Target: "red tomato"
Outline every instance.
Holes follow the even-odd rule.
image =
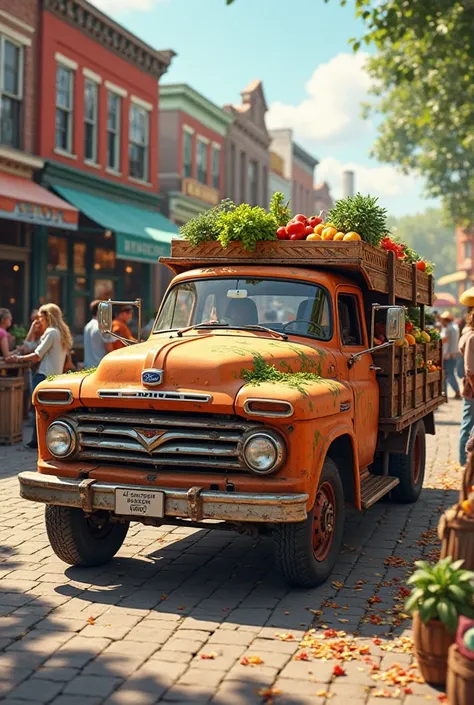
[[[422,261],[424,260],[419,260],[421,261],[416,262],[416,268],[420,271],[425,271],[426,269],[426,262]]]
[[[296,239],[291,236],[298,235],[304,237],[306,233],[305,232],[306,228],[305,224],[300,221],[295,222],[291,223],[287,226],[287,232],[291,239]]]
[[[314,233],[314,229],[311,225],[307,225],[305,228],[305,234],[306,236],[310,234]]]
[[[290,238],[289,237],[286,227],[279,227],[277,231],[277,235],[278,239],[282,240],[286,240]]]
[[[292,219],[295,221],[304,223],[306,226],[307,221],[307,217],[302,214],[298,214]]]
[[[319,224],[323,221],[322,220],[321,218],[316,216],[311,216],[313,217],[309,218],[308,223],[313,229]]]
[[[306,238],[306,233],[303,232],[303,233],[294,234],[290,236],[290,240],[302,240]]]

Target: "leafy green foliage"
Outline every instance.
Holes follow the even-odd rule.
[[[219,218],[222,214],[228,212],[236,207],[231,200],[225,199],[218,205],[200,214],[196,217],[190,220],[180,228],[180,235],[195,247],[207,241],[213,241],[217,240],[220,231],[218,226]]]
[[[21,326],[15,325],[10,328],[8,332],[14,337],[16,346],[20,344],[24,341],[27,336],[28,330]]]
[[[453,224],[447,225],[443,221],[443,213],[441,209],[429,208],[423,212],[413,215],[404,216],[399,218],[389,217],[388,222],[389,228],[395,237],[405,243],[419,254],[425,260],[432,260],[435,266],[436,279],[446,274],[451,273],[456,270],[456,248],[455,229]],[[451,293],[457,293],[456,287]],[[445,284],[442,289],[446,290]]]
[[[363,240],[372,245],[377,246],[387,231],[387,211],[377,204],[378,198],[369,196],[362,196],[359,192],[354,196],[337,201],[332,209],[328,212],[328,221],[340,230],[344,232],[354,231],[361,235]]]
[[[419,561],[415,563],[417,570],[406,582],[414,588],[405,603],[405,609],[411,613],[418,611],[421,619],[425,623],[435,619],[440,619],[451,633],[455,633],[459,615],[474,618],[474,572],[462,570],[463,559],[453,562],[451,557],[447,557],[432,565],[424,561]]]
[[[253,353],[253,369],[249,370],[245,369],[241,371],[241,377],[247,384],[257,386],[265,382],[276,384],[282,384],[298,390],[301,394],[306,395],[307,393],[303,386],[317,382],[321,382],[320,376],[310,372],[284,372],[277,370],[275,366],[267,363],[261,354]]]
[[[277,226],[286,226],[289,221],[292,217],[292,212],[288,200],[285,204],[285,198],[282,192],[275,192],[270,202],[269,212],[273,215],[277,223]]]
[[[221,210],[216,220],[217,238],[224,249],[233,241],[241,241],[244,249],[251,251],[255,249],[257,242],[262,241],[276,240],[277,223],[274,216],[258,206],[253,207],[245,203],[227,210]]]

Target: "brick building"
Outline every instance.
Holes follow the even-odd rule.
[[[79,210],[79,230],[73,234],[44,227],[38,229],[34,240],[36,267],[33,283],[34,302],[53,301],[62,307],[74,332],[80,333],[88,317],[88,303],[95,298],[143,299],[146,312],[151,312],[154,306],[157,266],[157,256],[168,253],[170,238],[177,228],[161,214],[158,192],[158,83],[170,64],[174,52],[156,51],[84,0],[42,0],[39,41],[38,152],[46,163],[40,174],[40,183]]]
[[[334,203],[330,190],[330,186],[327,182],[323,182],[314,186],[314,205],[313,209],[316,214],[319,214],[320,211],[324,211],[326,213],[333,207]]]
[[[27,323],[30,303],[30,275],[35,226],[48,222],[54,230],[60,227],[67,229],[77,227],[77,213],[75,209],[33,182],[34,172],[43,167],[43,160],[37,157],[37,86],[38,74],[37,55],[39,43],[40,19],[40,4],[35,0],[0,0],[0,307],[8,307],[12,312],[15,324]]]
[[[248,85],[241,93],[242,101],[241,105],[227,105],[223,108],[233,119],[227,131],[225,151],[226,170],[225,187],[225,196],[237,203],[246,202],[264,207],[268,207],[268,195],[269,153],[270,137],[265,124],[265,115],[267,111],[267,106],[261,81],[255,80]]]
[[[286,180],[291,182],[291,208],[294,213],[312,214],[314,210],[314,200],[313,191],[314,171],[318,161],[294,141],[292,129],[270,130],[271,142],[271,150],[283,160],[283,175]]]

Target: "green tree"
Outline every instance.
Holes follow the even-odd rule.
[[[431,261],[435,264],[435,278],[437,279],[446,274],[454,272],[456,267],[456,243],[454,226],[448,226],[443,223],[441,209],[430,208],[419,214],[403,216],[399,218],[389,217],[388,222],[391,232],[410,247],[416,251],[424,258]]]

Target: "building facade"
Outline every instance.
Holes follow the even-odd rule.
[[[326,182],[322,183],[314,186],[314,205],[313,209],[316,215],[322,211],[326,214],[333,207],[334,203],[330,190],[330,185]]]
[[[38,76],[37,57],[40,21],[40,4],[35,0],[0,0],[0,253],[0,306],[9,308],[13,314],[14,324],[27,325],[31,300],[31,273],[33,258],[35,228],[47,222],[54,232],[60,227],[69,230],[77,227],[77,210],[33,182],[35,172],[43,167],[43,160],[35,156],[37,149],[37,84]]]
[[[291,180],[285,178],[284,173],[284,161],[282,157],[276,153],[271,151],[270,154],[269,180],[268,185],[269,188],[267,200],[270,201],[274,193],[279,192],[283,193],[284,196],[287,201],[291,201]]]
[[[159,151],[160,157],[160,188],[166,199],[168,216],[175,224],[182,225],[190,219],[219,203],[224,196],[224,152],[227,130],[233,119],[228,113],[185,84],[161,85],[159,110],[160,118]]]
[[[270,130],[271,142],[271,150],[283,160],[283,177],[291,183],[291,208],[294,213],[313,214],[314,208],[313,186],[314,180],[314,170],[318,163],[316,159],[293,140],[293,129]]]
[[[268,184],[270,160],[269,151],[270,137],[265,124],[265,115],[268,110],[261,81],[256,80],[251,83],[241,92],[242,100],[241,105],[227,105],[223,108],[233,119],[227,131],[225,150],[225,195],[237,204],[245,202],[264,207],[268,207]]]
[[[45,164],[39,175],[40,183],[79,211],[78,233],[42,227],[35,238],[35,258],[38,265],[33,284],[33,300],[55,302],[62,308],[73,331],[79,334],[88,318],[88,304],[95,298],[143,299],[146,313],[151,313],[154,305],[158,256],[169,253],[169,241],[178,229],[161,214],[158,192],[158,82],[169,66],[174,52],[154,50],[84,0],[43,0],[39,44],[38,123],[38,152]]]

